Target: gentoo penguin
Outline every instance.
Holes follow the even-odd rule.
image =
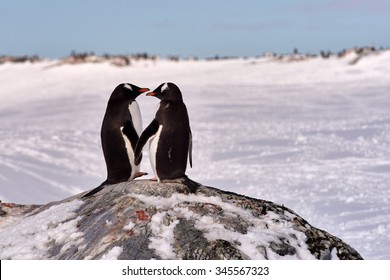
[[[149,152],[151,164],[158,181],[170,180],[183,178],[189,180],[185,174],[188,157],[191,168],[192,166],[192,138],[188,115],[186,107],[183,101],[182,94],[179,88],[174,83],[164,83],[151,92],[147,93],[147,96],[155,96],[161,100],[154,119],[142,133],[136,147],[136,164],[140,163],[142,149],[148,140],[149,142]]]
[[[82,197],[87,197],[96,193],[102,189],[104,185],[113,184],[130,180],[147,174],[140,171],[140,160],[135,164],[134,152],[138,139],[142,132],[142,120],[138,104],[135,99],[142,93],[149,91],[149,88],[141,88],[132,84],[124,83],[117,86],[112,93],[109,99],[106,110],[101,129],[101,142],[107,170],[107,179],[99,186]]]

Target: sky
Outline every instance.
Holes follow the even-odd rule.
[[[163,1],[141,0],[136,1],[130,0],[0,0],[0,55],[36,55],[49,58],[59,58],[69,55],[71,51],[117,54],[133,54],[143,52],[160,56],[178,55],[183,58],[193,56],[202,58],[216,56],[257,56],[265,52],[290,53],[296,48],[301,53],[318,53],[322,50],[338,51],[359,46],[390,47],[390,1],[386,0],[256,0],[219,0],[201,1],[167,0]]]

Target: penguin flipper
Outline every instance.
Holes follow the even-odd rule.
[[[126,120],[122,129],[122,132],[129,140],[133,149],[134,151],[136,147],[136,143],[137,143],[139,139],[139,135],[137,133],[131,120]]]
[[[140,136],[135,149],[135,164],[138,165],[140,164],[142,156],[142,150],[147,141],[158,132],[159,124],[157,120],[155,118],[149,125],[142,133],[141,136]]]
[[[192,134],[190,129],[189,136],[189,148],[188,152],[189,154],[189,160],[190,166],[192,169]]]

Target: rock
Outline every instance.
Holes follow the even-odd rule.
[[[144,180],[138,180],[107,186],[94,196],[81,200],[84,193],[56,202],[41,206],[19,206],[7,207],[2,204],[0,222],[0,259],[191,259],[362,259],[359,253],[340,239],[322,230],[315,228],[287,207],[206,186],[200,186],[195,193],[191,193],[186,185],[179,182],[161,183]]]

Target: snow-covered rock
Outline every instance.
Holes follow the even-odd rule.
[[[0,259],[361,259],[360,254],[340,239],[322,230],[315,228],[287,207],[263,200],[256,199],[201,185],[194,194],[181,182],[161,183],[144,180],[136,180],[106,187],[100,192],[86,199],[81,199],[83,193],[64,200],[41,206],[27,206],[5,203],[1,204],[0,213]]]

